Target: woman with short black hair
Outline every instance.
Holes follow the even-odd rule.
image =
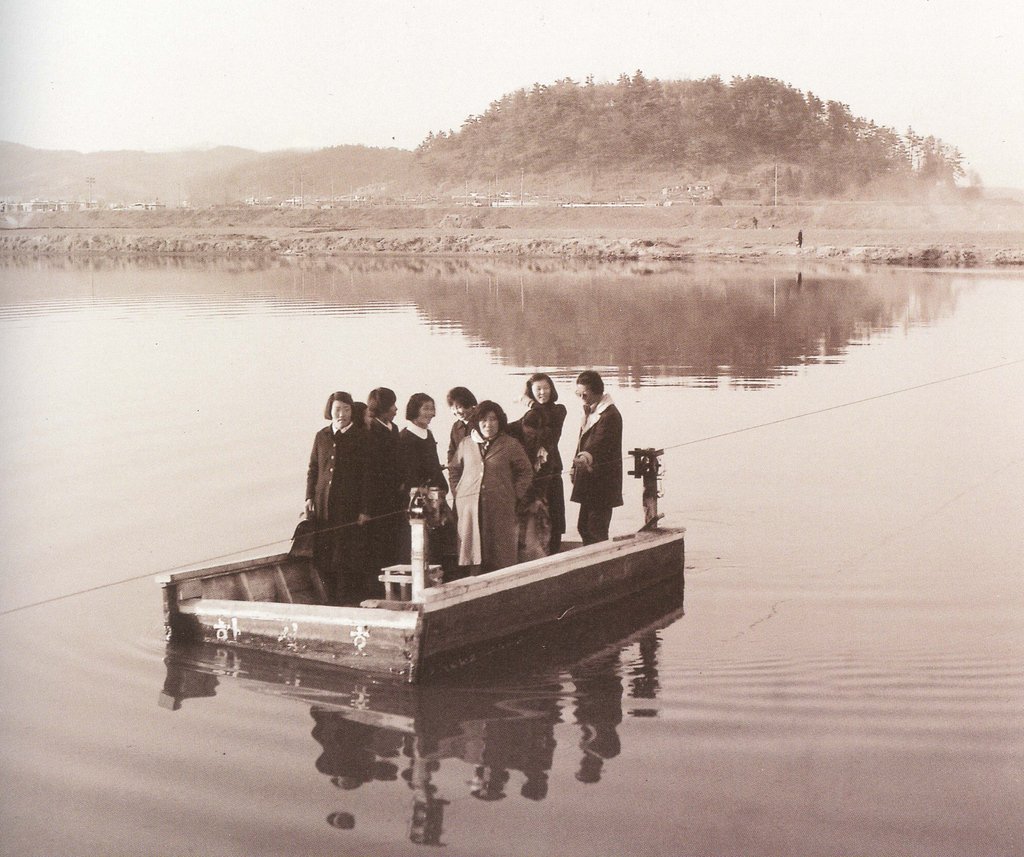
[[[399,439],[404,470],[403,479],[403,487],[406,497],[412,488],[418,487],[439,488],[444,496],[448,491],[448,484],[444,476],[437,452],[437,443],[428,426],[436,414],[436,406],[433,398],[425,393],[416,393],[410,399],[406,408],[405,415],[408,425],[400,431]]]
[[[403,492],[404,469],[399,440],[400,431],[393,421],[397,413],[397,395],[390,388],[376,387],[367,395],[367,415],[375,481],[368,534],[369,552],[368,585],[374,586],[381,569],[398,563],[404,530],[409,526],[406,517],[407,497]]]
[[[316,521],[317,531],[314,552],[314,562],[323,579],[330,598],[336,603],[359,599],[363,593],[362,579],[364,523],[368,520],[372,494],[371,457],[367,435],[354,427],[352,420],[352,398],[347,392],[338,391],[329,395],[323,416],[332,422],[316,433],[307,472],[305,509],[307,516]]]
[[[478,404],[476,397],[467,387],[457,386],[448,391],[446,398],[449,407],[455,419],[451,429],[446,461],[451,460],[459,443],[470,433],[473,410]]]
[[[470,573],[494,571],[517,563],[518,550],[517,504],[525,498],[532,482],[533,472],[532,466],[521,444],[507,433],[507,418],[502,408],[495,402],[487,400],[476,405],[474,424],[469,435],[458,444],[449,467],[458,518],[459,565],[470,567]]]
[[[565,503],[562,474],[563,468],[559,445],[567,410],[565,406],[558,403],[558,394],[553,381],[547,373],[539,372],[530,376],[525,385],[525,395],[529,401],[527,414],[510,427],[510,432],[522,441],[532,459],[535,473],[532,493],[543,499],[550,526],[550,535],[545,552],[550,554],[559,553],[562,536],[566,530]]]

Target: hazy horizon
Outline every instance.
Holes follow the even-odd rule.
[[[649,77],[667,80],[762,75],[849,105],[853,113],[904,133],[908,127],[958,147],[987,186],[1024,186],[1024,64],[1017,49],[1024,40],[1024,23],[994,2],[979,2],[968,15],[950,1],[918,0],[899,5],[870,1],[852,10],[846,3],[770,6],[743,0],[726,10],[711,2],[566,2],[554,6],[533,0],[516,5],[514,13],[499,8],[471,10],[456,2],[375,4],[222,0],[219,4],[156,1],[140,6],[121,1],[0,0],[6,42],[0,60],[3,111],[0,139],[44,150],[172,152],[234,147],[257,151],[312,150],[344,145],[413,150],[431,131],[455,129],[506,93],[567,77],[609,82],[640,69]]]

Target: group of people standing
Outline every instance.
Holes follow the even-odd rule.
[[[409,532],[406,511],[413,488],[434,488],[444,498],[450,489],[455,502],[451,520],[432,534],[433,557],[441,561],[447,579],[492,571],[558,551],[567,526],[559,444],[567,412],[549,375],[537,372],[525,382],[527,409],[521,418],[510,423],[503,408],[493,400],[478,401],[467,387],[452,387],[446,398],[455,418],[447,452],[448,484],[429,425],[436,415],[435,399],[423,392],[411,396],[405,409],[406,427],[400,431],[394,422],[398,412],[395,392],[383,386],[371,390],[364,405],[342,391],[330,394],[323,417],[331,422],[315,435],[307,476],[305,511],[318,527],[314,559],[336,603],[353,603],[379,592],[377,576],[382,568],[409,560]],[[578,527],[584,545],[607,539],[613,507],[622,506],[622,420],[598,373],[587,369],[578,376],[575,390],[584,407],[576,453],[569,471],[573,485],[571,500],[580,504]]]

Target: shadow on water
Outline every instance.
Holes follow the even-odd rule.
[[[692,385],[717,386],[724,377],[739,386],[764,386],[808,363],[838,362],[851,346],[864,343],[881,331],[933,323],[955,311],[956,289],[950,279],[894,269],[876,269],[868,273],[828,269],[799,271],[750,266],[699,265],[575,264],[548,259],[525,263],[481,260],[359,257],[324,261],[259,258],[202,260],[177,258],[54,260],[34,263],[0,259],[0,274],[16,272],[18,284],[0,294],[0,311],[44,300],[55,272],[68,278],[59,291],[61,308],[111,303],[144,308],[147,302],[184,301],[192,312],[231,315],[258,305],[263,312],[351,315],[414,309],[436,331],[457,331],[479,346],[494,349],[496,360],[518,366],[558,367],[588,365],[636,386],[678,379]],[[98,292],[92,278],[94,273],[104,273]]]
[[[189,701],[215,697],[220,681],[232,681],[254,691],[287,697],[309,704],[316,755],[314,765],[332,788],[347,794],[371,783],[393,783],[388,800],[409,818],[409,840],[424,845],[444,845],[445,809],[453,799],[467,795],[484,802],[500,802],[517,787],[520,797],[537,803],[547,798],[556,745],[555,726],[569,721],[578,728],[575,780],[581,788],[597,782],[622,749],[618,728],[623,719],[623,697],[639,701],[631,716],[656,717],[657,708],[642,702],[658,698],[659,631],[683,616],[682,583],[656,588],[623,604],[590,613],[583,619],[510,648],[484,667],[461,672],[439,684],[416,686],[257,652],[206,645],[185,647],[168,645],[165,658],[166,678],[159,704],[177,711]],[[355,802],[339,796],[339,808],[325,818],[328,825],[344,830],[356,827]],[[466,795],[450,793],[452,777],[440,773],[453,766]]]

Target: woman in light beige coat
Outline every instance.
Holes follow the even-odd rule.
[[[507,418],[501,407],[493,401],[483,401],[476,409],[473,432],[459,443],[449,464],[449,473],[458,519],[459,565],[471,567],[471,573],[493,571],[517,563],[518,537],[517,505],[526,496],[533,479],[533,467],[521,443],[507,433]]]

